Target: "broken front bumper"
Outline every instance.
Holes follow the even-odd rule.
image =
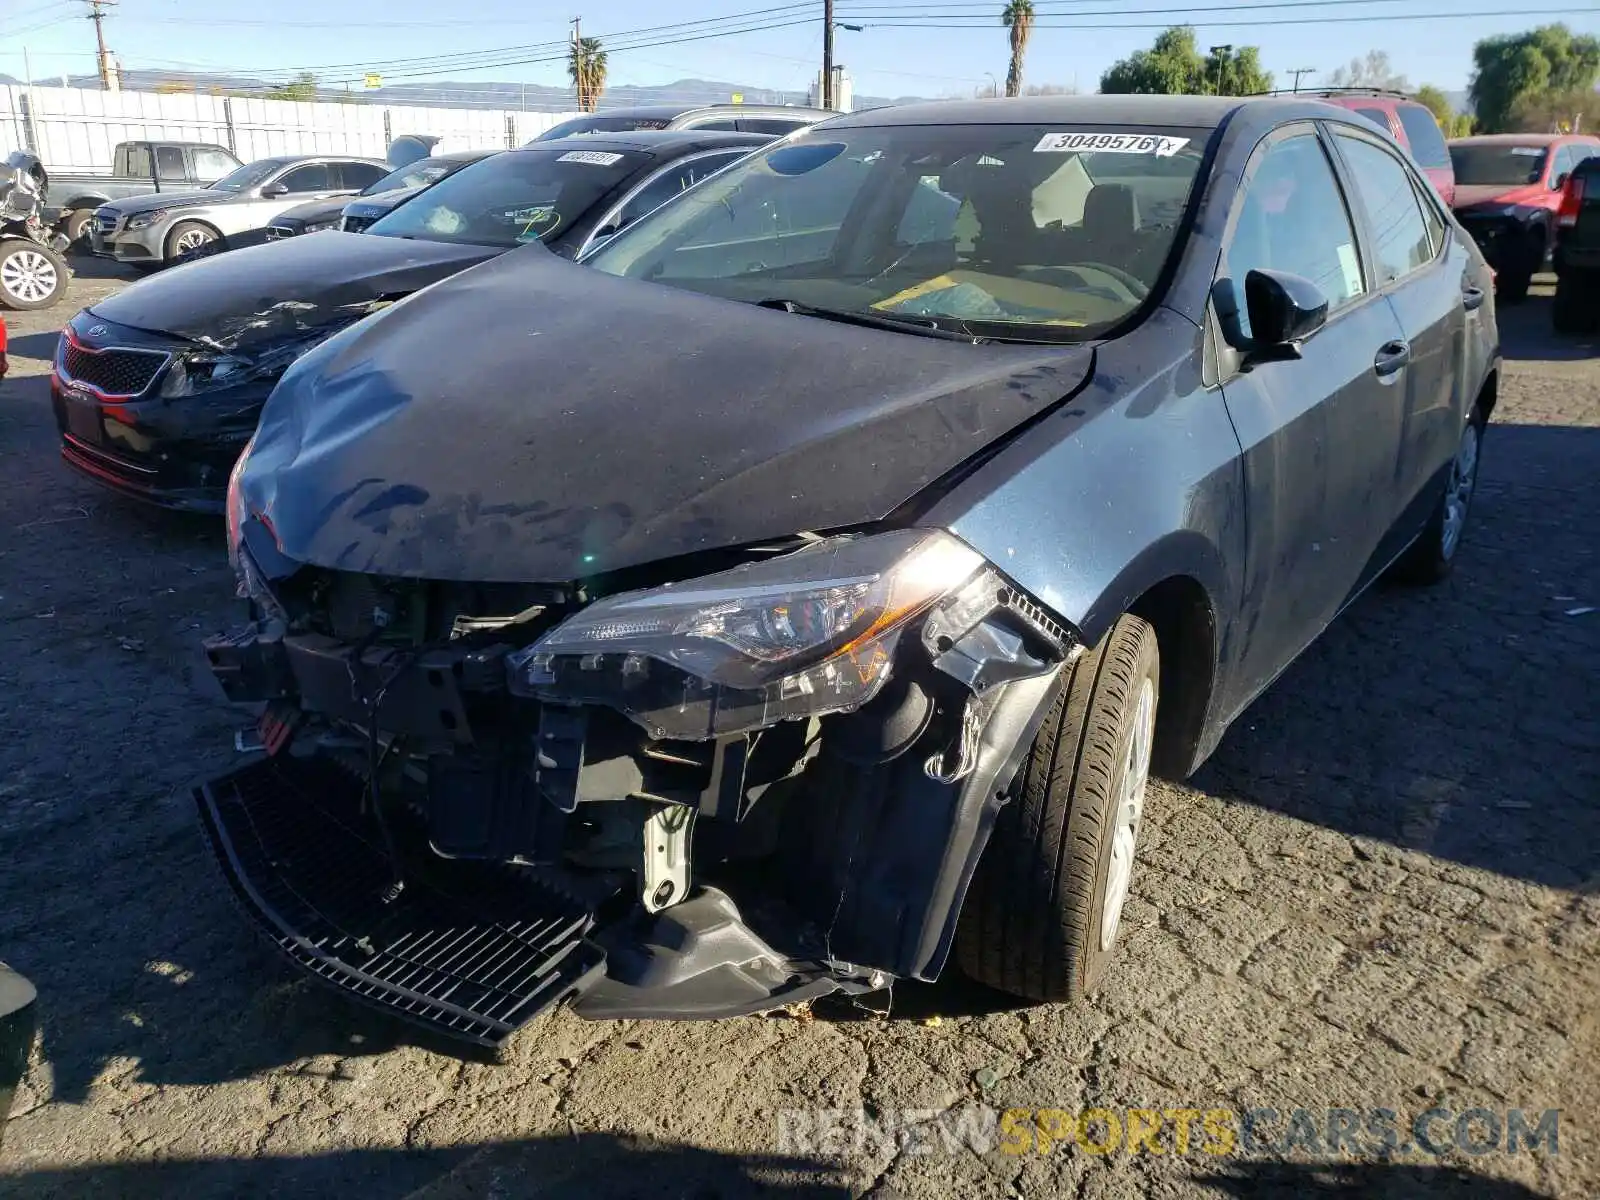
[[[400,827],[395,836],[408,873],[397,895],[380,831],[363,810],[363,782],[328,760],[265,757],[196,790],[203,828],[242,910],[295,965],[365,1003],[440,1033],[495,1048],[523,1024],[563,999],[585,1018],[665,1017],[687,1019],[748,1014],[838,991],[865,992],[875,981],[841,977],[821,963],[791,961],[754,934],[726,893],[702,886],[689,900],[652,916],[628,911],[614,879],[549,874],[447,859],[428,853],[419,831]]]
[[[979,577],[978,604],[929,612],[904,676],[856,711],[694,740],[661,739],[606,705],[518,696],[507,691],[509,646],[492,630],[439,642],[388,645],[288,630],[276,617],[205,642],[211,669],[231,700],[265,702],[262,759],[197,791],[202,820],[236,896],[279,948],[305,970],[367,1001],[446,1033],[493,1046],[534,1015],[564,998],[584,1017],[710,1018],[764,1011],[836,991],[864,993],[901,978],[936,979],[948,955],[963,898],[1009,784],[1051,702],[1067,649],[1014,594]],[[336,579],[324,597],[332,613],[369,607],[345,600]]]

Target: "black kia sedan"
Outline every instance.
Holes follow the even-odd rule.
[[[403,301],[303,356],[278,383],[228,491],[228,543],[256,620],[206,643],[214,674],[234,700],[264,702],[259,757],[197,791],[202,823],[243,906],[303,969],[368,1001],[460,1037],[491,1043],[561,999],[587,1017],[714,1017],[938,976],[951,958],[983,982],[1033,1000],[1074,1000],[1100,981],[1118,937],[1153,772],[1183,778],[1207,758],[1233,719],[1377,576],[1440,580],[1457,559],[1502,365],[1488,267],[1400,146],[1357,114],[1305,99],[1087,96],[908,106],[844,116],[757,153],[618,234],[577,266],[551,255],[502,257]]]
[[[272,242],[187,264],[141,281],[79,312],[63,329],[54,363],[52,397],[67,465],[127,495],[173,508],[220,512],[228,474],[277,379],[295,358],[336,331],[444,277],[522,246],[519,264],[553,256],[571,258],[772,138],[768,135],[691,131],[649,132],[547,143],[486,157],[417,192],[359,235],[335,231]]]
[[[308,202],[290,209],[276,217],[266,228],[266,239],[275,240],[333,229],[359,233],[418,191],[497,151],[475,150],[457,152],[420,159],[399,167],[352,197],[342,196]]]

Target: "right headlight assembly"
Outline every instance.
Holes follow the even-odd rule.
[[[908,624],[973,578],[984,564],[980,555],[946,532],[912,529],[869,536],[826,538],[793,553],[685,582],[601,598],[507,658],[510,691],[556,704],[600,703],[621,711],[659,738],[698,740],[737,733],[787,720],[856,709],[873,698],[889,678],[894,647]]]

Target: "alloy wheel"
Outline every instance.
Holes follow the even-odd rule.
[[[1107,952],[1115,941],[1121,914],[1130,889],[1134,858],[1151,760],[1155,703],[1154,681],[1147,677],[1141,683],[1122,774],[1112,834],[1111,856],[1102,908],[1100,949]]]
[[[0,261],[0,288],[19,302],[31,304],[43,302],[56,290],[59,280],[57,268],[49,258],[40,252],[25,248],[13,252]]]
[[[1479,450],[1479,432],[1476,424],[1469,423],[1464,430],[1457,454],[1452,464],[1446,492],[1440,551],[1445,561],[1452,558],[1460,542],[1475,484]]]

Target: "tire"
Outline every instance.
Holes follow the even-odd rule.
[[[1569,269],[1558,277],[1552,308],[1552,324],[1555,332],[1577,334],[1593,332],[1600,322],[1600,283],[1595,272]]]
[[[1395,564],[1393,575],[1399,581],[1423,586],[1441,583],[1453,570],[1466,524],[1481,462],[1485,423],[1475,408],[1463,429],[1462,438],[1439,499],[1424,530]],[[1452,507],[1459,504],[1459,513],[1452,515]]]
[[[180,221],[169,232],[164,244],[164,259],[167,266],[213,253],[221,248],[221,237],[213,227],[197,221]]]
[[[1154,629],[1142,619],[1124,614],[1095,650],[1079,657],[1034,741],[977,869],[958,924],[955,951],[962,971],[984,984],[1035,1001],[1076,1001],[1095,989],[1109,963],[1132,868],[1149,767],[1159,689],[1159,654]],[[1113,874],[1113,860],[1127,867]]]
[[[53,250],[29,239],[7,239],[0,242],[0,305],[16,310],[36,310],[50,307],[59,301],[67,289],[70,273],[65,259]]]
[[[61,222],[61,229],[69,244],[68,248],[69,252],[87,252],[87,228],[93,217],[94,209],[77,209],[69,212]]]

